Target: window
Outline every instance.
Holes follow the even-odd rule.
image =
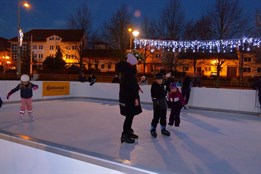
[[[72,46],[72,50],[77,50],[77,46]]]
[[[33,54],[33,58],[36,59],[37,58],[37,54]]]
[[[183,72],[185,72],[189,70],[189,68],[187,67],[183,67]]]
[[[53,50],[54,48],[54,46],[52,45],[50,45],[50,50]]]
[[[68,45],[66,48],[66,50],[70,50],[71,49]]]
[[[39,45],[39,49],[43,49],[43,45]]]
[[[56,40],[60,40],[60,38],[58,37],[56,37]]]
[[[50,37],[49,41],[50,40],[54,40],[54,37]]]
[[[104,69],[105,67],[105,65],[103,64],[101,64],[101,69]]]
[[[161,54],[156,54],[156,58],[161,58]]]
[[[112,69],[112,65],[110,64],[108,64],[108,69]]]
[[[43,54],[39,54],[38,57],[38,58],[42,59],[43,58]]]
[[[243,72],[251,72],[251,68],[249,67],[244,67],[243,70]]]
[[[257,68],[257,72],[260,73],[261,73],[261,68],[259,68],[261,67]]]
[[[37,45],[33,45],[33,49],[37,49]]]
[[[249,57],[244,57],[244,62],[251,62],[251,58]]]

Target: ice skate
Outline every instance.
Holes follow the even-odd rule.
[[[170,136],[170,132],[165,129],[162,129],[161,132],[161,134],[166,136]]]
[[[131,138],[130,137],[127,133],[122,133],[121,139],[121,143],[127,142],[125,143],[131,144],[135,143],[135,140]]]
[[[33,120],[34,122],[35,118],[32,114],[33,113],[29,113],[29,117],[32,122]]]
[[[156,129],[151,129],[150,132],[152,137],[156,138],[157,136]]]
[[[134,134],[134,132],[132,128],[129,132],[129,137],[133,139],[138,139],[138,135]]]
[[[20,114],[19,118],[18,122],[19,120],[19,123],[22,123],[24,119],[24,114]]]

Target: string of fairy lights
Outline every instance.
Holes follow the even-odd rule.
[[[192,52],[213,53],[224,53],[236,51],[236,50],[249,52],[250,51],[254,48],[261,48],[261,38],[244,37],[239,39],[216,40],[202,40],[186,41],[164,40],[143,39],[135,38],[134,43],[134,45],[135,49],[140,48],[144,48],[149,46],[149,49],[152,51],[156,49],[162,49],[167,51],[178,52]]]

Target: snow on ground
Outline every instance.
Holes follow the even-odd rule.
[[[261,170],[261,117],[234,113],[219,112],[189,109],[182,111],[181,118],[181,128],[166,127],[171,133],[171,137],[164,137],[161,135],[158,127],[158,136],[156,139],[151,137],[149,131],[150,124],[152,117],[152,105],[143,105],[143,113],[134,118],[133,126],[135,133],[139,135],[138,141],[134,144],[121,144],[120,139],[124,117],[119,114],[119,107],[117,102],[74,98],[76,99],[56,100],[33,102],[33,111],[36,118],[35,122],[30,122],[28,116],[23,123],[18,123],[18,119],[19,103],[4,105],[0,111],[0,130],[3,130],[15,133],[22,134],[79,149],[83,149],[124,164],[160,173],[165,174],[171,173],[186,174],[258,174]]]

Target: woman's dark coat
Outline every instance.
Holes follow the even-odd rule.
[[[134,68],[129,63],[125,62],[119,62],[117,65],[117,70],[120,75],[120,88],[119,95],[120,111],[121,115],[127,116],[132,115],[137,115],[141,113],[142,111],[140,103],[139,92],[139,86],[137,82],[136,75]],[[138,99],[139,103],[139,105],[137,106],[135,106],[135,99]]]

